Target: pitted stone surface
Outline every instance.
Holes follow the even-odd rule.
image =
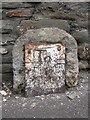
[[[25,46],[25,79],[27,82],[26,87],[26,91],[29,96],[32,95],[30,96],[38,95],[42,94],[55,93],[55,91],[63,86],[65,82],[65,46],[63,46],[60,44],[33,44],[27,43]]]
[[[13,86],[15,90],[19,90],[17,89],[21,86],[25,88],[25,74],[24,57],[24,48],[25,44],[29,43],[38,44],[42,44],[40,43],[47,44],[45,43],[52,44],[59,43],[65,46],[66,50],[65,53],[65,82],[67,86],[72,87],[77,85],[78,70],[78,66],[77,49],[77,44],[75,39],[69,34],[65,31],[57,28],[40,28],[42,29],[38,29],[28,30],[25,34],[18,38],[13,49],[13,60],[14,76],[14,86]]]

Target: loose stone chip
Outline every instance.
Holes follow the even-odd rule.
[[[69,92],[71,93],[67,93],[67,97],[72,100],[76,98],[77,96],[78,95],[74,92]]]

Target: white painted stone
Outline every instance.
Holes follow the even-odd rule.
[[[25,79],[27,86],[26,84],[26,89],[30,89],[31,89],[31,95],[35,94],[33,93],[34,91],[37,92],[37,96],[38,94],[42,94],[50,92],[54,93],[57,88],[59,89],[65,82],[65,47],[60,44],[34,44],[34,45],[29,43],[25,45]],[[27,94],[28,94],[28,90],[27,90]]]

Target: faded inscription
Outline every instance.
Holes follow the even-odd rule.
[[[27,89],[29,90],[29,94],[34,95],[42,94],[50,92],[55,92],[56,89],[61,87],[64,84],[65,80],[65,47],[60,44],[29,44],[29,43],[25,45],[25,79],[27,84],[26,87],[26,91]]]

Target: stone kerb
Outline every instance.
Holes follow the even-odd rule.
[[[77,44],[75,39],[69,34],[65,31],[57,28],[40,28],[42,29],[37,29],[29,30],[24,34],[19,37],[16,42],[13,49],[13,67],[14,79],[14,83],[13,87],[15,91],[17,91],[22,90],[18,88],[22,87],[20,88],[25,89],[26,82],[25,79],[25,75],[24,58],[24,48],[25,44],[30,43],[35,43],[33,44],[42,43],[47,43],[49,44],[60,43],[65,46],[66,51],[65,54],[65,83],[68,87],[72,87],[77,85],[78,79],[78,65],[77,48]]]

